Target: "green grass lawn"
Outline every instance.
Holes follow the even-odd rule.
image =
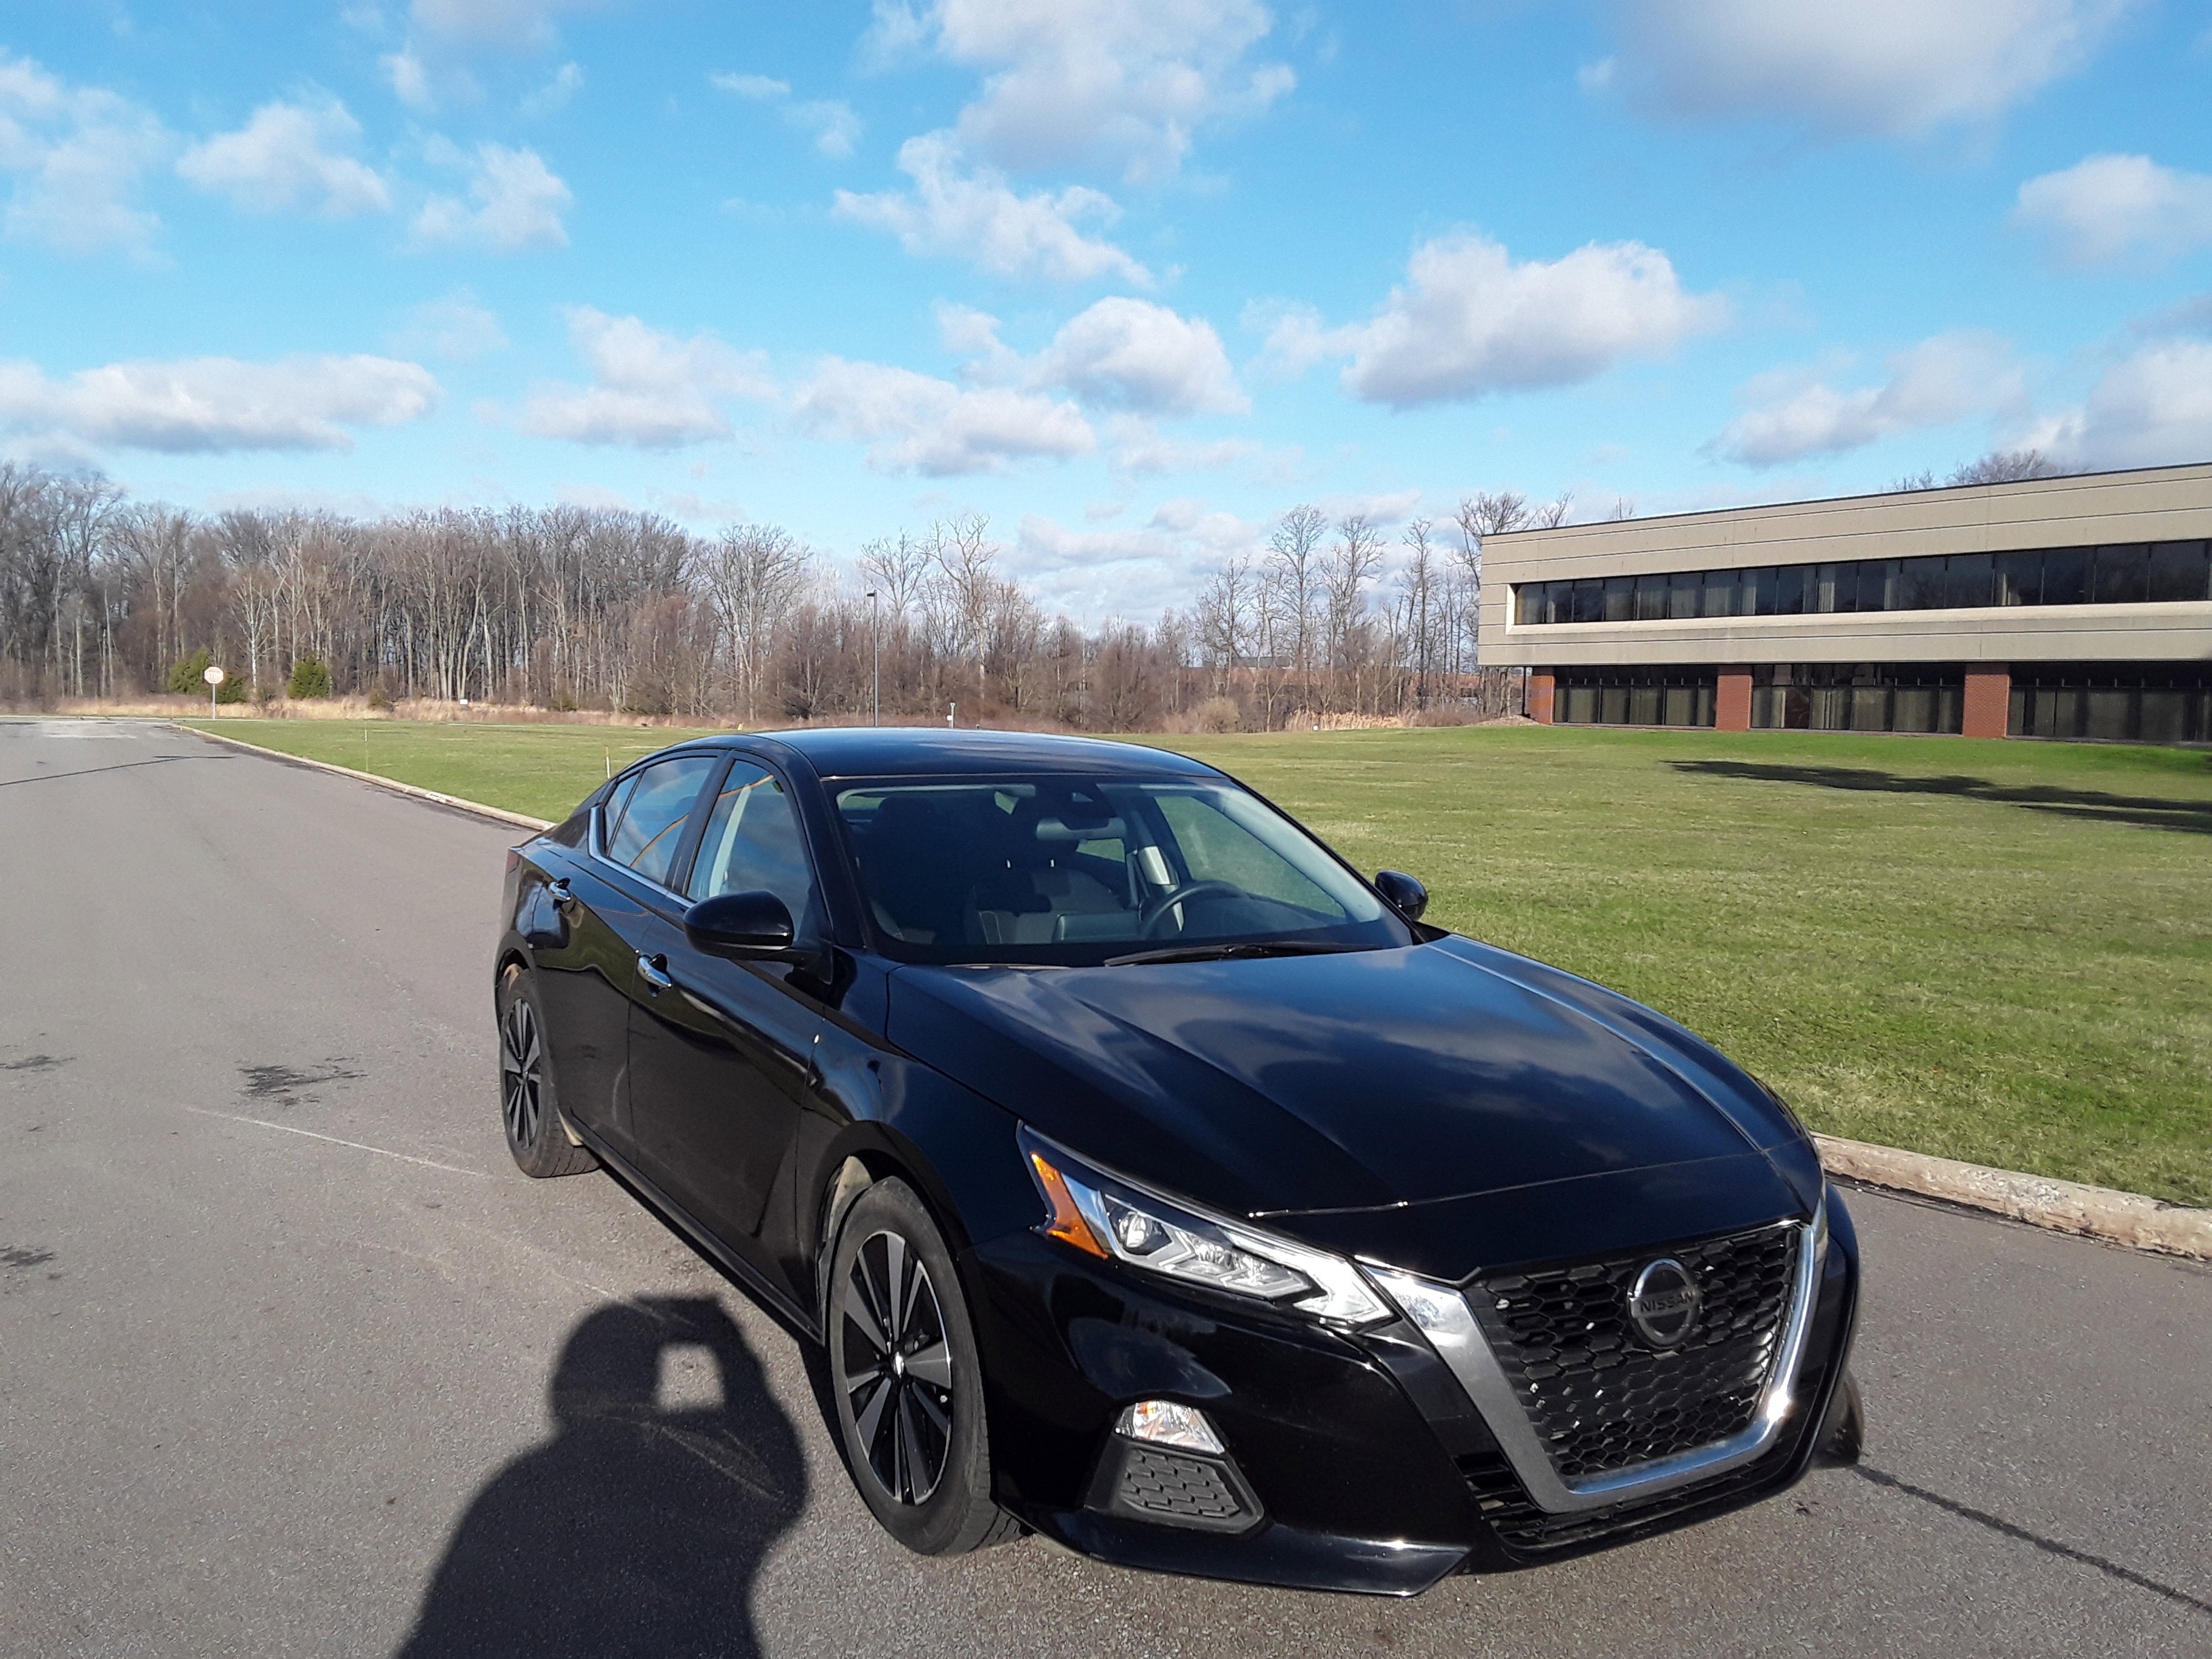
[[[1363,869],[1403,867],[1430,884],[1433,921],[1617,988],[1692,1027],[1768,1080],[1826,1133],[2212,1205],[2212,754],[2168,750],[1822,734],[1671,732],[1517,727],[1158,739],[1231,770],[1299,816]],[[546,817],[562,816],[605,770],[687,734],[634,728],[417,726],[341,724],[223,720],[223,730],[250,740]]]

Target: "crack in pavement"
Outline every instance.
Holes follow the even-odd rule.
[[[1876,1486],[1901,1492],[2042,1551],[2093,1568],[2109,1576],[2211,1617],[2212,1604],[2117,1563],[2030,1531],[1993,1515],[1932,1492],[1866,1465],[1850,1465],[1852,1473]]]

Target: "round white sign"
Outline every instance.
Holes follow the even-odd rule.
[[[204,671],[204,681],[212,686],[219,686],[226,678],[224,670],[217,665],[210,665]]]

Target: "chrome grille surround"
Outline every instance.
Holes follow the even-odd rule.
[[[1781,1224],[1796,1232],[1786,1317],[1747,1425],[1711,1443],[1601,1472],[1563,1475],[1538,1420],[1534,1420],[1462,1291],[1363,1260],[1363,1268],[1423,1334],[1470,1396],[1534,1505],[1550,1514],[1572,1514],[1667,1492],[1748,1464],[1773,1444],[1798,1406],[1797,1384],[1826,1242],[1825,1206],[1809,1222]]]

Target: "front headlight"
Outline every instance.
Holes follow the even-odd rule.
[[[1295,1309],[1319,1319],[1364,1325],[1390,1316],[1351,1261],[1277,1237],[1090,1166],[1055,1145],[1023,1128],[1019,1133],[1020,1149],[1049,1211],[1037,1230],[1087,1253],[1208,1289]]]

